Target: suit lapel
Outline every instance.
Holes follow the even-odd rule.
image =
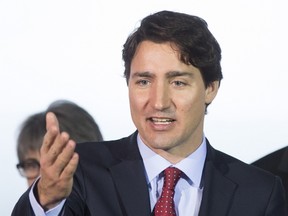
[[[204,187],[202,201],[200,209],[199,216],[208,216],[223,215],[227,215],[229,211],[237,185],[236,183],[235,183],[225,176],[225,173],[229,171],[229,167],[225,162],[210,145],[207,140],[207,154],[203,176],[202,182]]]
[[[146,181],[144,165],[137,145],[137,133],[135,133],[127,139],[123,139],[119,145],[111,145],[110,151],[119,162],[112,165],[109,169],[113,178],[121,207],[122,207],[123,215],[132,216],[147,216],[151,215],[151,211],[148,187]],[[200,209],[199,216],[204,216],[227,215],[229,211],[237,185],[237,184],[232,181],[224,175],[229,171],[229,168],[221,154],[212,148],[207,139],[207,153],[202,182],[204,187],[202,200]]]
[[[114,149],[110,149],[114,156],[119,159],[119,163],[114,165],[109,168],[117,191],[119,196],[120,204],[122,207],[123,214],[129,216],[147,216],[151,214],[150,206],[149,193],[145,175],[144,166],[143,162],[138,149],[136,138],[136,133],[129,138],[129,140],[122,141],[121,145]]]

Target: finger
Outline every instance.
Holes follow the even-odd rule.
[[[69,140],[64,148],[55,161],[56,162],[52,165],[55,167],[55,172],[59,173],[60,176],[61,174],[65,168],[69,163],[74,154],[74,152],[76,144],[73,140]]]
[[[69,134],[65,132],[63,132],[56,136],[56,137],[53,144],[48,151],[46,157],[47,155],[47,159],[53,163],[55,163],[54,162],[62,152],[66,145],[68,144],[69,140]]]
[[[68,143],[69,139],[69,134],[65,133],[67,132],[63,132],[60,134],[58,134],[53,137],[49,137],[49,133],[47,131],[47,137],[44,137],[43,146],[41,147],[40,154],[40,165],[44,167],[47,166],[51,166],[55,161],[59,155],[62,151],[66,144]]]
[[[73,178],[73,176],[77,168],[79,160],[79,156],[78,154],[74,152],[73,156],[72,157],[67,165],[62,172],[61,177],[61,178],[68,179]]]
[[[58,121],[54,113],[50,112],[48,112],[46,116],[46,127],[47,131],[43,139],[43,143],[40,150],[41,155],[43,153],[47,153],[52,145],[57,136],[60,132],[59,125]]]

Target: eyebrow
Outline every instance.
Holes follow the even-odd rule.
[[[193,77],[194,75],[193,73],[185,71],[171,71],[167,73],[166,76],[168,78],[180,77],[181,76]]]
[[[132,76],[132,78],[139,77],[146,77],[146,78],[150,77],[154,77],[155,75],[152,73],[148,71],[143,71],[145,72],[135,72]]]
[[[168,71],[170,72],[166,73],[166,77],[169,78],[179,77],[182,76],[193,77],[194,75],[193,73],[184,71]],[[144,77],[148,78],[155,77],[155,74],[152,73],[148,71],[143,71],[145,72],[135,72],[132,76],[132,78],[137,77]]]

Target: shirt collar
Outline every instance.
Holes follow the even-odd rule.
[[[206,156],[207,149],[205,135],[203,138],[201,145],[197,148],[195,152],[194,152],[184,159],[178,163],[173,165],[168,161],[159,155],[154,152],[148,147],[145,145],[138,134],[137,137],[137,141],[140,153],[143,159],[144,165],[146,170],[146,174],[147,182],[149,183],[161,173],[165,169],[170,166],[178,167],[190,180],[194,186],[199,187],[201,182],[202,174]]]

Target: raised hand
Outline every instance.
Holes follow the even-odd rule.
[[[40,152],[40,174],[41,176],[37,185],[38,193],[38,200],[41,206],[46,210],[50,209],[54,207],[62,200],[69,196],[72,190],[73,180],[73,176],[78,164],[79,159],[78,154],[74,152],[75,147],[76,143],[72,140],[69,139],[69,134],[65,132],[60,133],[58,121],[56,117],[53,113],[48,113],[46,116],[46,126],[47,132],[45,136],[43,142]]]

